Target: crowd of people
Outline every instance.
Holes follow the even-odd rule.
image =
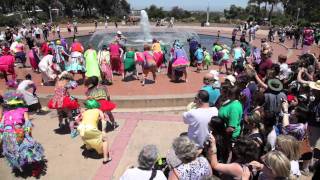
[[[86,149],[95,151],[103,156],[103,164],[109,163],[112,159],[109,149],[108,138],[105,129],[109,123],[114,128],[119,127],[111,111],[116,108],[116,104],[112,102],[106,84],[112,84],[114,75],[122,76],[123,80],[130,74],[144,85],[150,72],[155,83],[157,74],[164,65],[168,67],[168,74],[172,81],[179,81],[184,77],[184,82],[188,82],[187,67],[194,67],[197,72],[212,68],[212,64],[219,65],[219,70],[212,70],[204,76],[203,83],[194,100],[188,106],[188,111],[184,113],[182,119],[188,126],[188,132],[174,139],[172,146],[165,158],[159,158],[158,148],[153,145],[148,145],[143,148],[138,157],[138,167],[127,170],[120,179],[253,179],[298,179],[303,175],[309,176],[312,169],[315,179],[319,178],[317,169],[320,147],[319,109],[320,89],[319,73],[320,65],[319,58],[309,51],[314,42],[314,31],[307,27],[304,31],[304,51],[297,61],[287,64],[287,55],[279,55],[278,61],[272,59],[273,50],[266,38],[261,39],[261,46],[251,46],[246,40],[246,34],[242,33],[238,43],[236,28],[232,34],[233,45],[229,47],[218,40],[214,42],[211,51],[202,46],[195,37],[188,39],[189,57],[185,51],[182,43],[176,39],[168,51],[159,39],[153,39],[152,44],[145,44],[142,51],[125,46],[126,38],[119,30],[110,44],[104,44],[98,53],[91,44],[86,50],[81,42],[76,39],[69,45],[63,37],[53,41],[48,41],[44,33],[38,35],[36,27],[29,31],[16,31],[10,28],[6,28],[5,37],[1,44],[0,69],[5,79],[8,89],[1,98],[2,108],[0,114],[1,121],[0,132],[3,154],[13,169],[23,170],[26,165],[32,165],[32,175],[37,177],[41,173],[40,164],[45,160],[42,146],[31,137],[32,124],[27,112],[41,112],[41,106],[36,93],[37,88],[30,74],[26,75],[25,79],[17,84],[15,66],[25,67],[28,58],[33,71],[41,74],[42,86],[55,85],[54,95],[47,104],[50,109],[57,110],[59,128],[69,130],[72,138],[79,135],[83,141]],[[68,92],[76,87],[82,82],[86,88],[84,108],[80,107],[79,101]],[[220,77],[224,66],[226,76],[224,82]],[[81,74],[83,79],[75,81],[74,74]],[[255,38],[251,32],[250,40]],[[13,75],[10,81],[7,75]],[[103,128],[98,128],[101,122]],[[167,52],[171,56],[168,60]]]

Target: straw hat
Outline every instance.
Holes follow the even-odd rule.
[[[317,82],[310,82],[309,85],[310,88],[316,90],[320,90],[320,80],[315,81]]]

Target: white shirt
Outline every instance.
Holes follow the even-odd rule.
[[[127,169],[124,173],[120,178],[120,180],[149,180],[151,176],[152,172],[152,170],[142,170],[138,168],[130,168],[132,169]],[[163,173],[163,172],[159,170],[158,169],[155,177],[154,180],[167,180],[167,179]]]
[[[183,114],[184,123],[189,125],[188,126],[188,137],[196,143],[199,147],[203,147],[204,142],[207,140],[209,134],[208,125],[212,117],[217,116],[218,116],[218,111],[216,107],[211,107],[209,108],[203,108],[193,109]]]
[[[296,160],[292,160],[291,162],[290,160],[291,170],[291,174],[298,176],[301,176],[301,173],[299,167],[299,162]]]

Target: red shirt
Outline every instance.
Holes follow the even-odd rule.
[[[41,49],[40,49],[43,56],[48,55],[48,54],[50,50],[50,49],[47,43],[45,42],[44,42],[41,47]]]
[[[273,64],[272,60],[271,59],[267,59],[263,61],[259,64],[259,69],[258,74],[260,78],[264,78],[267,72],[267,70],[271,68]]]

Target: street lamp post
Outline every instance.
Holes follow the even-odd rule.
[[[50,22],[52,25],[52,17],[51,10],[51,6],[49,6],[49,10]]]
[[[207,14],[206,26],[210,26],[209,19],[210,14],[209,9],[210,11],[209,6],[209,0],[208,1]]]
[[[296,23],[298,23],[300,12],[300,8],[296,9],[299,10],[297,12],[297,16]]]

